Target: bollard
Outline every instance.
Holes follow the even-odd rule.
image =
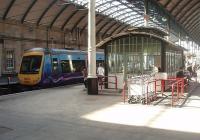
[[[115,76],[115,88],[117,91],[117,84],[118,84],[117,80],[117,76]]]
[[[7,77],[8,79],[7,78],[8,82],[8,85],[10,85],[10,83],[11,77]]]

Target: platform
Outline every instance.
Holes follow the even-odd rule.
[[[76,85],[72,86],[67,86],[48,89],[37,90],[15,94],[10,95],[0,96],[0,140],[46,140],[95,140],[128,140],[132,139],[137,140],[167,140],[171,139],[178,140],[178,139],[185,140],[191,139],[194,140],[198,140],[200,136],[199,118],[200,114],[200,104],[195,104],[195,101],[200,101],[200,87],[198,87],[193,91],[195,98],[191,95],[185,105],[181,108],[173,108],[165,106],[159,106],[123,103],[121,97],[120,93],[105,93],[98,95],[87,95],[86,91],[83,87],[83,85]]]
[[[11,85],[20,83],[19,82],[19,80],[17,76],[7,77],[3,76],[5,77],[0,77],[0,86],[6,86],[10,84]]]

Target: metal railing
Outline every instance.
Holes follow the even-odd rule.
[[[141,93],[145,95],[143,99],[142,98],[141,103],[145,104],[149,104],[151,102],[156,100],[159,93],[163,96],[165,89],[168,85],[169,88],[171,88],[171,106],[174,106],[175,102],[178,102],[180,98],[184,95],[184,88],[188,86],[187,85],[184,81],[185,81],[185,78],[174,78],[170,77],[170,78],[164,80],[162,79],[150,79],[146,81],[143,82],[141,86],[145,86],[146,90],[142,91],[145,93]],[[127,92],[129,87],[127,86],[131,83],[127,83],[131,81],[128,80],[124,82],[123,85],[122,96],[124,104],[125,103],[127,98],[129,98],[128,92]],[[157,87],[160,86],[160,92],[158,92],[158,91]],[[157,83],[160,82],[160,84]]]
[[[104,85],[105,87],[105,84],[114,84],[115,86],[116,91],[118,89],[117,84],[118,84],[117,77],[118,76],[98,76],[98,85],[100,86],[100,90],[102,94],[103,88]],[[114,78],[114,81],[109,81],[109,78]]]

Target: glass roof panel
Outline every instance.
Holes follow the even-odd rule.
[[[133,25],[131,18],[132,19],[137,18],[141,20],[142,18],[143,20],[144,8],[144,4],[143,0],[140,0],[129,2],[126,0],[96,0],[96,11],[104,15],[106,15],[110,17],[111,18],[115,18],[113,19],[120,21],[118,22],[122,22],[126,24]],[[69,2],[78,4],[86,7],[86,8],[88,7],[87,2],[88,4],[88,0],[64,0],[66,3]],[[143,26],[143,23],[142,24]]]
[[[111,18],[112,19],[116,20],[124,24],[134,26],[144,26],[144,0],[96,0],[96,11]],[[149,10],[148,8],[149,21],[148,26],[153,27],[155,27],[165,31],[167,31],[169,22],[167,16],[166,18],[166,13],[165,13],[156,5],[152,2],[149,1]],[[73,3],[84,6],[86,9],[88,6],[88,0],[61,0],[67,3]]]
[[[143,26],[144,24],[143,18],[144,12],[144,0],[136,0],[132,1],[122,0],[96,0],[96,11],[111,18],[113,18],[118,21],[129,25],[136,26],[134,25]],[[150,8],[149,11],[150,17],[149,26],[159,28],[163,30],[166,30],[166,22],[162,22],[165,20],[161,18],[158,18],[160,15],[159,11],[155,10],[155,8]],[[86,7],[87,8],[88,7],[87,2],[88,4],[88,0],[64,0],[64,1],[78,4]],[[135,22],[135,21],[139,21],[140,22]]]

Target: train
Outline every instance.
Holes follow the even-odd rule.
[[[28,86],[39,86],[43,87],[50,86],[66,84],[79,83],[83,82],[82,69],[83,67],[87,67],[87,56],[88,56],[86,51],[76,50],[57,49],[39,48],[31,48],[33,49],[26,50],[23,54],[19,72],[18,75],[19,82],[21,85]],[[102,52],[97,52],[96,55],[96,63],[103,63],[104,61],[104,53]]]

